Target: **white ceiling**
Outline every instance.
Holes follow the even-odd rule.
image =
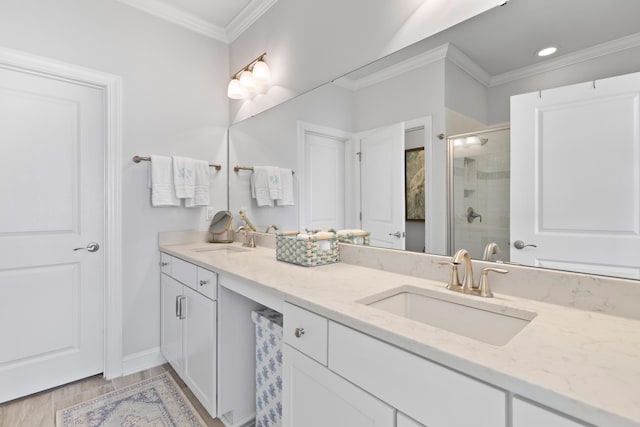
[[[228,44],[234,40],[272,6],[278,0],[116,0],[128,5],[199,33]]]
[[[554,68],[587,59],[592,55],[604,54],[640,45],[640,0],[511,0],[503,7],[497,7],[440,33],[412,45],[358,70],[349,76],[353,79],[359,79],[449,43],[453,45],[474,62],[492,83],[502,82],[512,74],[520,71],[525,72],[547,66]],[[536,52],[540,49],[554,44],[559,49],[557,54],[548,58],[538,58]]]

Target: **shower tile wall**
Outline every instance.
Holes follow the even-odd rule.
[[[496,242],[502,251],[492,259],[509,261],[509,191],[510,167],[509,130],[482,133],[480,136],[488,139],[486,144],[454,148],[454,191],[453,195],[454,205],[454,250],[464,248],[471,252],[473,258],[482,259],[485,245],[490,242]],[[482,223],[478,217],[469,223],[467,219],[467,208],[472,207],[482,218]]]

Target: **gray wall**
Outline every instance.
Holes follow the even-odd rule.
[[[2,0],[0,11],[0,43],[6,47],[122,76],[123,80],[123,289],[124,356],[129,356],[155,349],[160,345],[159,322],[160,293],[159,286],[159,256],[157,242],[157,231],[183,229],[206,228],[202,209],[166,208],[151,208],[147,186],[146,163],[134,164],[131,160],[132,155],[163,154],[177,154],[226,163],[226,128],[228,121],[228,102],[226,96],[228,53],[227,46],[114,1],[57,0],[53,1],[23,0]],[[226,171],[223,170],[215,180],[211,193],[214,209],[226,209]]]

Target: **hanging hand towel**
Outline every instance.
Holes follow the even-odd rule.
[[[252,195],[256,200],[257,206],[261,207],[264,206],[268,206],[273,207],[274,205],[269,193],[268,174],[267,167],[261,166],[255,166],[254,171],[251,177]]]
[[[193,159],[184,157],[173,156],[174,183],[176,196],[179,198],[193,198],[195,190],[195,181],[194,164]]]
[[[276,167],[267,167],[268,187],[271,200],[278,200],[282,199],[282,182],[280,168]]]
[[[282,198],[279,200],[277,200],[277,206],[291,206],[295,205],[294,201],[293,184],[293,173],[291,169],[284,168],[280,168],[282,189]]]
[[[175,194],[173,182],[173,177],[172,158],[165,156],[151,155],[150,169],[149,174],[150,177],[151,197],[152,206],[156,207],[161,206],[179,206],[180,202]]]
[[[210,194],[210,167],[208,161],[198,160],[194,160],[194,172],[195,176],[194,193],[194,198],[185,198],[185,207],[204,206],[208,206],[210,199],[209,192]]]

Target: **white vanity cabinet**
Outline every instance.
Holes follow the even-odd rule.
[[[285,304],[284,315],[284,337],[285,343],[283,351],[284,364],[283,369],[283,427],[290,427],[394,427],[395,409],[332,372],[321,363],[326,363],[327,335],[328,320],[289,304]]]
[[[161,295],[161,352],[189,388],[212,416],[216,418],[216,334],[217,310],[215,298],[217,291],[217,274],[166,254],[162,254]]]
[[[396,427],[426,427],[416,422],[404,414],[399,412],[397,414],[397,418]]]
[[[512,411],[513,414],[512,427],[538,427],[542,426],[547,427],[586,427],[586,424],[582,424],[538,406],[518,398],[514,396]]]

